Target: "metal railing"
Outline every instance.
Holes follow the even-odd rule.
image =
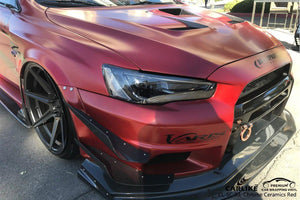
[[[299,0],[254,0],[253,8],[252,12],[251,23],[253,23],[254,22],[255,14],[256,7],[257,3],[262,3],[262,8],[260,17],[260,21],[259,26],[263,26],[262,25],[265,9],[265,3],[268,2],[292,2],[299,3]],[[296,19],[295,17],[296,21],[299,17],[299,9],[296,9]],[[296,23],[295,22],[293,29],[293,33],[296,29]],[[291,29],[292,23],[292,19],[290,20],[290,24],[289,28]]]

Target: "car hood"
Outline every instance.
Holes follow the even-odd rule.
[[[86,8],[51,8],[47,9],[46,14],[50,21],[73,32],[88,38],[114,51],[118,54],[131,61],[139,70],[184,76],[202,78],[206,78],[218,68],[227,64],[275,47],[282,44],[272,36],[258,27],[247,22],[242,21],[238,18],[214,12],[204,9],[197,9],[184,5],[151,5],[149,6],[141,6]]]

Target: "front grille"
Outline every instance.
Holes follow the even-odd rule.
[[[251,99],[268,90],[278,83],[290,73],[290,65],[287,65],[274,71],[253,81],[246,86],[242,92],[237,103],[238,104],[239,104],[246,101]]]
[[[268,74],[253,81],[246,86],[242,92],[236,104],[235,109],[235,117],[231,135],[230,139],[227,146],[226,152],[231,152],[234,146],[239,140],[241,129],[241,125],[251,123],[253,123],[259,119],[270,120],[270,118],[275,115],[279,116],[282,112],[288,99],[292,86],[293,82],[293,78],[290,74],[290,65],[286,65]]]
[[[253,122],[259,118],[261,118],[272,111],[288,98],[290,91],[292,82],[292,78],[290,75],[290,65],[287,65],[270,73],[260,78],[255,80],[247,85],[242,92],[239,99],[236,104],[235,109],[235,120],[241,120],[246,123]],[[282,113],[278,113],[279,116]]]

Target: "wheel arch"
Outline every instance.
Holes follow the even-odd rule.
[[[61,70],[59,64],[57,64],[52,60],[51,60],[49,56],[43,54],[35,51],[35,56],[29,56],[25,58],[24,58],[20,71],[20,78],[23,79],[24,77],[25,68],[31,63],[33,63],[37,64],[43,68],[51,77],[58,86],[61,85],[70,85],[70,82],[68,78],[65,74],[63,70]]]
[[[23,85],[25,69],[29,64],[33,63],[38,65],[46,71],[52,79],[57,87],[57,88],[61,94],[64,101],[68,103],[69,101],[68,96],[65,95],[63,90],[62,89],[63,86],[72,86],[71,82],[68,78],[64,71],[61,69],[60,64],[55,62],[51,59],[49,55],[47,55],[39,50],[33,49],[35,50],[30,49],[32,50],[26,52],[30,52],[31,53],[24,54],[25,59],[24,57],[20,70],[19,68],[20,80],[20,86],[22,91],[23,89]],[[24,98],[24,97],[22,97],[22,101],[25,105]]]

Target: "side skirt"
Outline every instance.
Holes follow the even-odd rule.
[[[0,102],[4,107],[6,109],[24,126],[27,128],[31,128],[31,126],[28,120],[26,119],[22,108],[20,108],[16,102],[12,99],[0,88]]]

